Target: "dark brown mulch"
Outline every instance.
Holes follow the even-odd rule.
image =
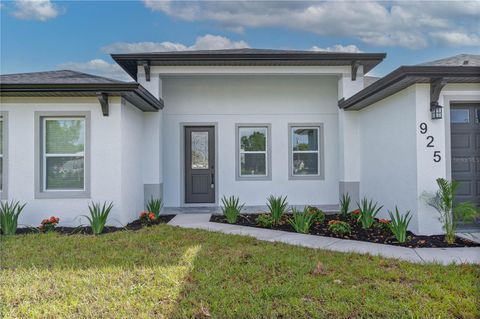
[[[89,235],[93,234],[90,226],[70,227],[60,227],[55,227],[55,232],[65,235],[84,234]],[[122,227],[106,226],[103,231],[102,234],[110,233],[119,231],[130,230],[138,230],[144,227],[148,227],[143,225],[139,219],[138,219]],[[169,223],[168,222],[176,216],[173,214],[171,215],[160,215],[158,220],[152,224],[154,225]],[[15,234],[19,234],[40,233],[39,229],[35,227],[29,228],[18,228]]]
[[[454,245],[448,245],[445,241],[445,236],[441,235],[429,236],[419,236],[407,231],[407,242],[403,244],[397,242],[394,236],[389,232],[375,226],[367,230],[363,229],[359,223],[352,219],[343,220],[350,224],[352,231],[350,235],[346,236],[337,236],[328,229],[328,222],[331,220],[337,220],[341,218],[336,214],[326,215],[324,223],[314,223],[311,228],[309,234],[370,242],[401,246],[412,248],[434,248],[457,247],[478,247],[480,244],[457,237]],[[266,228],[258,225],[256,219],[261,214],[241,214],[236,224],[238,225],[262,228]],[[272,229],[293,232],[295,231],[288,221],[291,217],[291,214],[285,214],[280,224],[267,229]],[[212,215],[210,222],[227,223],[226,218],[222,215]]]

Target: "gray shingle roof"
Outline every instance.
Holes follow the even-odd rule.
[[[460,55],[453,56],[446,58],[419,64],[421,66],[480,66],[480,55],[466,54],[458,54]]]
[[[103,77],[79,72],[68,70],[60,70],[58,71],[34,72],[30,73],[8,74],[0,75],[0,83],[5,84],[111,84],[128,83],[125,82]]]

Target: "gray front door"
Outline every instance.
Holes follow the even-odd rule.
[[[215,132],[213,126],[189,126],[185,128],[185,203],[215,203]]]
[[[452,104],[450,113],[451,131],[451,147],[452,179],[460,182],[456,197],[459,202],[471,202],[480,206],[480,122],[480,103],[463,103],[461,104]]]

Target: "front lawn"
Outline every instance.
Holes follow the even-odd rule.
[[[174,318],[194,317],[235,318],[283,317],[288,318],[360,318],[371,317],[394,318],[409,317],[434,318],[480,318],[479,297],[480,267],[468,265],[454,266],[418,265],[377,257],[330,252],[257,241],[252,238],[176,228],[164,224],[135,231],[114,232],[95,237],[86,235],[34,234],[1,237],[0,274],[0,318],[19,317],[55,318],[59,317],[90,318],[94,317],[113,318],[155,317]]]

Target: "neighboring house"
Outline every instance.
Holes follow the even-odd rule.
[[[463,183],[458,198],[480,204],[480,75],[479,56],[463,55],[425,65],[402,67],[368,85],[364,84],[364,75],[382,61],[386,54],[346,53],[237,49],[231,50],[120,54],[112,55],[113,59],[138,82],[126,83],[71,71],[56,71],[1,76],[0,90],[3,140],[1,189],[3,199],[17,199],[28,203],[19,223],[36,226],[46,216],[58,215],[64,224],[79,224],[74,218],[85,213],[89,201],[114,201],[112,221],[124,224],[136,218],[149,197],[162,197],[167,211],[189,207],[218,207],[222,196],[236,195],[252,209],[262,207],[269,195],[287,195],[291,205],[313,204],[328,210],[337,209],[340,195],[347,191],[355,202],[366,195],[383,205],[382,216],[397,206],[403,212],[410,210],[413,215],[411,230],[419,234],[441,233],[436,211],[425,204],[422,193],[436,191],[436,177],[456,178]]]

